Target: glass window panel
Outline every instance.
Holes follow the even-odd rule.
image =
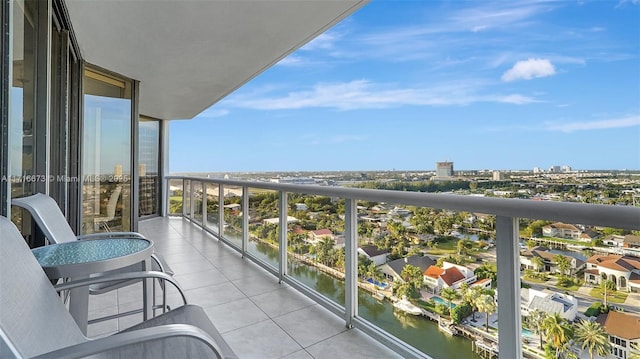
[[[160,147],[160,121],[140,118],[139,127],[139,163],[138,167],[139,175],[139,216],[153,215],[159,212],[158,201],[159,203],[159,192],[160,184],[159,179]]]
[[[36,103],[35,93],[36,79],[37,34],[38,28],[36,20],[38,1],[14,1],[11,35],[13,40],[12,57],[12,86],[10,91],[9,118],[10,163],[9,174],[11,181],[11,198],[19,197],[33,193],[36,180],[40,180],[34,172],[35,168],[34,159],[34,144],[35,107]],[[24,236],[31,234],[31,222],[26,211],[12,207],[12,219]]]
[[[131,219],[131,145],[132,107],[130,83],[91,71],[85,70],[85,80],[82,165],[83,173],[83,194],[82,233],[89,233],[100,231],[130,231]]]

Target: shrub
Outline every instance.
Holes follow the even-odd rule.
[[[472,308],[469,304],[465,302],[465,303],[458,305],[454,308],[452,309],[451,313],[451,317],[452,321],[456,324],[458,324],[465,318],[471,315],[472,313]]]

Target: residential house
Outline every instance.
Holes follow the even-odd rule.
[[[380,266],[380,270],[387,279],[391,281],[398,281],[403,282],[405,281],[401,278],[401,274],[404,268],[408,265],[412,265],[419,268],[423,274],[430,266],[435,265],[436,261],[427,256],[422,256],[414,255],[408,257],[397,259],[386,263]]]
[[[640,258],[631,256],[621,255],[594,255],[587,260],[586,268],[584,276],[585,281],[594,284],[600,284],[603,279],[612,280],[616,285],[617,290],[640,293]]]
[[[308,238],[309,236],[308,242],[312,244],[316,244],[326,239],[334,240],[334,237],[332,231],[328,229],[322,229],[318,230],[308,231]]]
[[[457,289],[464,283],[472,284],[477,281],[477,277],[473,271],[467,267],[451,263],[444,261],[442,267],[439,267],[432,265],[423,272],[424,283],[435,292],[439,292],[444,288],[450,288]]]
[[[626,359],[630,357],[632,353],[640,354],[640,316],[628,313],[616,311],[611,311],[600,315],[596,320],[605,330],[609,336],[609,342],[611,346],[611,353],[615,358]]]
[[[582,231],[573,225],[557,222],[543,227],[542,232],[543,236],[549,237],[553,237],[579,240],[582,233]]]
[[[279,224],[279,218],[277,217],[275,218],[271,218],[263,219],[263,224],[272,224],[276,225]],[[292,216],[287,216],[287,224],[297,223],[299,220],[296,218]]]
[[[576,298],[567,294],[563,294],[549,290],[540,291],[535,289],[521,288],[521,309],[523,315],[527,315],[535,310],[540,310],[550,315],[557,314],[570,321],[574,320],[577,314],[578,306],[578,302]]]
[[[556,260],[559,255],[551,252],[547,247],[537,246],[527,250],[520,252],[520,258],[521,268],[524,269],[538,270],[546,272],[560,272],[556,265]],[[570,262],[569,274],[574,274],[585,265],[584,261],[571,256],[565,255]],[[538,257],[543,258],[544,264],[543,268],[538,268],[534,265],[533,258]]]
[[[374,245],[361,246],[363,247],[358,248],[358,254],[363,255],[374,262],[377,267],[385,263],[386,263],[389,252],[387,250],[379,249]]]
[[[623,247],[628,248],[640,248],[640,236],[632,235],[625,235],[624,238],[623,243]]]
[[[625,240],[625,236],[615,235],[609,235],[601,239],[603,243],[603,244],[614,247],[623,247],[624,245]]]

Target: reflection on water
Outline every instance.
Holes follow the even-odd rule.
[[[444,359],[477,358],[473,353],[471,347],[471,341],[459,337],[446,335],[438,330],[437,323],[423,318],[405,314],[396,310],[390,301],[380,301],[371,296],[368,292],[358,289],[358,315],[434,358]],[[344,281],[333,277],[313,267],[290,259],[288,266],[288,274],[292,277],[323,295],[327,298],[339,304],[344,306],[345,294]],[[249,241],[249,251],[265,262],[277,267],[278,250],[270,246]]]

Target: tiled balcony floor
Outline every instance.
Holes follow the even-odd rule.
[[[244,359],[293,358],[400,358],[395,353],[356,329],[347,330],[343,320],[285,284],[279,284],[276,278],[248,260],[243,260],[238,253],[196,226],[180,218],[155,218],[139,222],[139,231],[154,241],[157,252],[161,253],[172,268],[190,303],[202,306],[212,321],[239,357]],[[141,304],[141,285],[123,288],[100,296],[91,296],[89,306],[89,318],[112,314],[136,308]],[[142,315],[131,316],[90,325],[88,331],[90,336],[101,336],[121,330],[142,320]],[[169,304],[180,305],[177,295],[169,290]]]

